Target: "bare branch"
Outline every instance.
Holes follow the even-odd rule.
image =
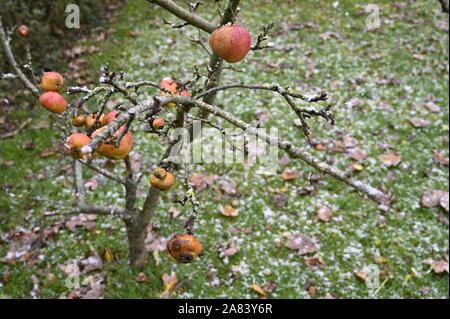
[[[275,24],[273,22],[266,26],[263,26],[263,28],[262,32],[258,35],[256,44],[252,47],[251,46],[251,50],[260,50],[272,47],[269,45],[263,45],[263,42],[267,40],[268,38],[268,34]]]
[[[0,134],[0,139],[4,139],[15,136],[17,134],[29,124],[32,120],[33,119],[29,118],[21,123],[15,130],[5,133],[1,135]]]
[[[237,15],[239,9],[238,8],[240,1],[241,0],[229,0],[227,7],[222,17],[221,22],[220,24],[223,25],[229,23],[227,22],[231,22],[234,23],[236,19]]]
[[[313,102],[324,101],[328,99],[326,91],[319,94],[309,95],[283,88],[280,84],[248,84],[236,83],[222,86],[215,87],[201,92],[194,97],[199,98],[219,91],[236,88],[241,88],[257,90],[264,90],[273,91],[278,93],[282,95],[284,94],[288,95],[292,97],[301,99],[306,102]]]
[[[77,160],[81,163],[91,169],[112,180],[118,183],[125,185],[126,183],[126,181],[122,178],[102,168],[95,165],[88,161],[87,162],[85,161]]]
[[[13,69],[19,78],[30,91],[37,97],[39,96],[39,90],[24,74],[20,69],[11,50],[9,37],[6,34],[3,25],[2,21],[2,17],[0,15],[0,42],[1,42],[7,59]]]
[[[236,117],[230,113],[216,106],[208,104],[198,100],[181,96],[175,96],[168,98],[167,103],[173,102],[178,103],[185,103],[190,104],[224,119],[237,127],[244,129],[247,133],[255,136],[263,140],[268,144],[277,147],[286,151],[290,154],[301,159],[311,166],[322,172],[326,173],[347,184],[377,202],[381,202],[386,199],[386,195],[382,192],[375,188],[362,182],[347,177],[345,173],[319,160],[312,155],[298,147],[293,146],[291,142],[271,136],[258,128],[252,126]]]
[[[286,94],[283,95],[287,102],[291,107],[291,109],[295,112],[301,123],[303,132],[309,143],[311,143],[311,135],[309,127],[306,121],[304,116],[301,111],[296,105],[292,97]]]
[[[216,28],[216,26],[203,18],[194,13],[189,11],[178,5],[174,2],[170,0],[147,0],[150,2],[158,5],[173,14],[179,18],[196,27],[208,33],[212,33]]]
[[[185,22],[181,24],[174,24],[170,22],[163,18],[162,21],[163,19],[164,24],[168,25],[172,28],[177,29],[183,28],[185,26],[189,25],[189,23]]]
[[[103,73],[100,79],[100,82],[103,83],[111,85],[117,91],[123,94],[133,105],[137,105],[139,103],[136,99],[137,97],[135,92],[129,92],[127,89],[126,84],[123,80],[123,72],[120,72],[120,76],[118,80],[116,79],[116,75],[114,72],[110,72],[109,69],[108,65],[106,65],[102,67]]]
[[[201,38],[200,36],[198,39],[196,39],[192,37],[191,37],[190,41],[193,43],[198,44],[210,57],[212,54],[206,47],[204,43]]]
[[[132,123],[134,119],[134,114],[131,114],[130,117],[127,122],[124,129],[122,131],[117,138],[115,135],[113,138],[113,143],[116,148],[118,148],[120,145],[123,138],[127,133],[130,129]]]
[[[125,85],[126,88],[134,88],[137,90],[139,87],[144,86],[150,86],[158,89],[168,94],[171,92],[158,84],[150,81],[139,81],[137,82],[126,82]]]
[[[77,208],[72,210],[66,211],[61,211],[45,212],[44,217],[63,215],[72,215],[87,214],[106,215],[110,215],[122,218],[124,218],[125,209],[117,206],[104,206],[90,205],[80,204]]]
[[[86,93],[86,95],[82,97],[80,101],[73,107],[72,116],[72,117],[76,117],[77,115],[78,109],[92,98],[100,93],[106,91],[107,93],[105,94],[111,94],[111,92],[109,88],[104,86],[99,86],[101,87],[97,87],[92,90],[90,90],[86,88],[76,87],[71,87],[66,90],[66,92],[68,95],[80,93]]]

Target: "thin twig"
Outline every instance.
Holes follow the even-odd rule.
[[[13,69],[19,78],[32,93],[34,95],[37,97],[39,96],[39,89],[34,85],[30,81],[23,73],[20,69],[17,63],[11,50],[9,37],[6,35],[2,21],[2,16],[0,16],[0,42],[1,42],[7,59]]]
[[[112,180],[118,183],[125,185],[126,183],[126,181],[122,178],[102,168],[95,165],[88,161],[85,161],[77,160],[81,163],[91,169]]]
[[[1,135],[0,134],[0,139],[4,139],[15,136],[17,134],[27,126],[32,120],[33,119],[29,118],[21,123],[16,129],[10,132],[5,133]]]

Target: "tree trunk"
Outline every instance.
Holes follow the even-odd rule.
[[[130,219],[126,220],[127,233],[129,245],[129,261],[132,266],[137,267],[141,267],[146,264],[147,260],[148,254],[145,248],[145,238],[148,236],[147,227],[152,218],[160,196],[160,190],[150,186],[148,192],[142,211],[136,211]]]
[[[129,263],[134,267],[143,267],[146,263],[148,258],[148,254],[145,248],[145,239],[147,235],[146,226],[139,223],[137,218],[133,218],[126,221],[126,225],[127,233],[129,248]]]

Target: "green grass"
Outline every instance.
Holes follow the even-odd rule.
[[[340,182],[324,176],[315,195],[299,196],[295,189],[311,183],[304,177],[286,183],[280,175],[264,176],[257,174],[254,169],[228,165],[200,165],[192,167],[193,172],[217,175],[213,187],[199,193],[201,208],[196,234],[205,247],[205,255],[190,265],[177,265],[165,254],[160,254],[162,261],[158,267],[152,256],[143,271],[150,277],[148,283],[138,283],[135,278],[139,271],[126,265],[127,247],[123,224],[110,218],[99,218],[96,235],[81,228],[72,233],[63,228],[45,248],[43,262],[30,268],[21,263],[0,265],[2,271],[10,270],[9,282],[0,286],[0,293],[15,298],[28,297],[32,286],[31,275],[36,274],[41,281],[41,297],[53,298],[70,292],[64,285],[65,277],[57,266],[72,258],[82,258],[88,250],[102,251],[110,246],[119,261],[104,265],[105,298],[154,298],[163,288],[161,276],[174,270],[180,280],[190,280],[184,292],[176,293],[179,298],[258,298],[249,285],[276,282],[277,287],[269,298],[312,298],[305,288],[306,281],[313,280],[320,299],[328,293],[345,298],[448,298],[448,274],[435,274],[421,261],[426,258],[442,259],[448,250],[448,227],[437,220],[442,208],[425,209],[419,206],[424,187],[448,190],[448,167],[438,166],[433,159],[433,150],[448,150],[448,34],[435,26],[449,17],[440,14],[438,1],[408,2],[405,9],[399,9],[390,1],[381,1],[381,28],[372,32],[362,31],[367,15],[359,15],[365,1],[340,1],[337,9],[329,2],[304,1],[300,7],[297,1],[255,1],[242,3],[239,21],[256,36],[261,26],[275,21],[275,32],[279,32],[282,24],[314,23],[314,27],[291,30],[272,39],[276,46],[293,50],[266,50],[249,53],[245,61],[234,66],[243,72],[225,71],[223,83],[245,82],[250,83],[276,82],[294,87],[316,87],[326,90],[335,102],[336,127],[327,128],[322,121],[313,122],[312,129],[314,137],[320,140],[349,135],[356,137],[370,156],[363,162],[364,170],[353,174],[359,179],[376,186],[383,184],[396,196],[391,209],[385,213]],[[110,26],[116,30],[106,41],[98,44],[89,39],[79,45],[98,45],[101,51],[90,56],[88,73],[93,77],[106,62],[114,70],[122,69],[130,80],[147,79],[157,81],[169,75],[183,81],[191,77],[194,64],[204,69],[208,62],[204,52],[187,39],[198,34],[190,27],[174,30],[163,24],[160,16],[174,22],[175,18],[142,0],[133,0],[126,3]],[[9,115],[19,121],[31,114],[37,119],[13,139],[0,140],[0,162],[15,161],[13,166],[1,166],[0,185],[13,185],[0,195],[0,228],[2,233],[18,226],[48,225],[55,220],[42,219],[43,212],[54,209],[51,201],[35,201],[30,198],[41,197],[51,200],[67,201],[73,198],[70,175],[64,170],[72,161],[57,157],[41,159],[38,153],[60,141],[52,129],[34,129],[33,125],[48,116],[43,110],[35,109],[31,112],[20,103],[17,111]],[[231,112],[247,121],[256,123],[255,109],[261,109],[270,119],[263,127],[277,126],[281,134],[324,160],[326,155],[309,147],[292,123],[295,116],[280,98],[269,93],[227,91],[219,94],[218,102]],[[320,239],[320,254],[327,266],[312,272],[295,252],[275,245],[276,240],[286,241],[285,234],[299,232]],[[159,235],[167,238],[184,229],[179,219],[190,215],[186,207],[176,221],[171,220],[168,213],[176,194],[181,194],[181,187],[165,195],[152,222],[160,230]],[[376,257],[387,257],[387,263],[378,266],[393,276],[376,295],[352,272],[376,263]],[[218,206],[228,204],[231,199],[213,200],[220,180],[235,180],[238,184],[240,215],[233,219],[222,217]],[[135,152],[144,155],[142,162],[149,167],[161,157],[163,147],[157,138],[137,132]],[[89,193],[90,200],[121,204],[122,189],[105,180],[96,191]],[[402,163],[396,168],[387,168],[378,161],[377,156],[385,152],[380,142],[388,143],[402,158]],[[241,248],[239,253],[225,260],[218,258],[217,244],[234,240]],[[281,208],[274,206],[269,190],[285,187],[289,201]],[[327,224],[315,221],[315,212],[322,204],[331,207],[335,215]],[[412,108],[413,102],[425,104],[431,98],[444,110],[437,114]],[[433,124],[421,129],[412,127],[408,119],[414,116],[429,119]],[[334,154],[334,164],[346,171],[352,161],[343,154]],[[207,275],[212,266],[218,269],[219,287],[212,287]],[[255,227],[251,234],[232,235],[226,231],[231,226],[240,228]],[[314,173],[313,169],[294,159],[288,168]],[[202,6],[199,13],[210,20],[216,17],[214,7]],[[362,98],[365,103],[361,109],[351,108],[345,104],[354,97]],[[344,38],[324,40],[318,35],[328,31],[339,32]],[[378,85],[377,80],[393,76],[400,85]],[[393,111],[384,111],[375,107],[381,102],[392,104]],[[386,227],[376,226],[379,214],[386,216]],[[5,256],[9,244],[0,241],[0,256]],[[21,144],[33,141],[35,150],[23,150]],[[141,89],[143,99],[155,93],[152,89]],[[421,276],[406,280],[414,267]],[[59,279],[50,283],[46,279],[50,271]],[[429,287],[429,294],[420,295],[420,287]],[[236,279],[230,277],[231,268],[239,270]],[[427,56],[423,61],[412,57],[415,53]],[[36,177],[41,171],[48,177],[40,181]],[[359,76],[365,82],[351,86]],[[334,81],[341,81],[344,85],[333,87]],[[121,163],[113,169],[122,173]],[[393,179],[386,179],[389,172],[395,175]],[[138,31],[137,36],[130,36],[130,31]],[[147,175],[142,182],[143,188],[147,182]],[[380,60],[370,59],[379,54]],[[310,57],[304,54],[312,49]]]

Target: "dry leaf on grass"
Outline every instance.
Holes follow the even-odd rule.
[[[284,180],[289,180],[297,178],[301,176],[301,173],[297,170],[293,169],[291,170],[287,170],[283,171],[282,175],[281,175]]]
[[[323,206],[319,208],[316,213],[316,218],[320,221],[326,221],[330,220],[333,214],[332,210],[329,207]]]
[[[237,185],[235,181],[228,181],[226,182],[222,182],[220,188],[224,193],[230,196],[234,196],[237,195]]]
[[[53,151],[52,151],[45,150],[41,152],[40,151],[39,156],[42,158],[48,158],[56,155],[57,154]]]
[[[317,255],[312,256],[314,257],[305,257],[304,260],[307,266],[312,270],[317,270],[317,269],[325,266],[325,264],[321,256]]]
[[[167,248],[167,241],[165,238],[161,237],[157,238],[151,237],[148,236],[145,241],[145,247],[148,252],[163,251],[165,251]]]
[[[140,283],[148,282],[148,280],[149,280],[147,276],[144,272],[140,272],[136,277],[136,281]]]
[[[350,163],[352,164],[349,164],[349,167],[353,170],[357,171],[361,171],[365,169],[364,168],[361,164],[354,163]]]
[[[114,255],[111,248],[106,248],[103,253],[103,258],[105,262],[112,262],[114,259]]]
[[[442,109],[438,105],[433,102],[429,102],[425,104],[425,107],[431,112],[436,113],[440,113]]]
[[[84,267],[82,272],[84,273],[88,273],[92,271],[99,270],[101,270],[103,266],[103,263],[101,257],[97,254],[99,253],[94,252],[93,254],[86,259],[81,261],[80,264]]]
[[[433,151],[434,155],[434,158],[437,163],[445,166],[449,166],[449,157],[445,157],[440,151],[436,150]]]
[[[449,194],[448,192],[443,196],[441,197],[440,202],[441,207],[447,212],[449,212]]]
[[[277,287],[277,283],[272,281],[270,282],[268,282],[265,286],[265,291],[269,292],[269,293],[273,292],[276,288]]]
[[[431,269],[436,273],[441,273],[445,272],[449,273],[449,265],[447,260],[434,260],[430,258],[428,258],[422,261],[422,263],[426,264],[431,265]]]
[[[390,166],[397,166],[401,161],[401,157],[399,154],[392,152],[391,153],[380,155],[378,157],[381,162],[385,165],[389,167]]]
[[[253,284],[249,287],[253,290],[262,296],[266,297],[266,292],[259,286],[257,284]]]
[[[348,102],[347,103],[348,106],[355,107],[360,107],[364,106],[364,101],[362,99],[358,98],[354,97],[356,98],[353,98]]]
[[[221,211],[221,214],[227,217],[235,217],[239,215],[239,210],[234,208],[230,205],[225,205]]]
[[[418,128],[422,128],[427,126],[431,124],[431,121],[425,119],[414,117],[416,118],[410,118],[409,121],[414,127]]]
[[[171,207],[169,210],[170,215],[171,219],[176,219],[179,215],[181,213],[180,209],[179,209],[175,207]]]
[[[363,161],[367,158],[368,154],[367,151],[364,150],[359,148],[353,148],[346,151],[349,157],[357,161]]]
[[[343,139],[343,145],[347,148],[352,148],[359,144],[359,141],[355,138],[351,136],[344,136]]]
[[[284,155],[278,162],[279,166],[286,166],[288,165],[292,162],[289,156],[288,155]]]
[[[300,255],[311,253],[316,251],[320,248],[317,244],[317,240],[306,235],[301,234],[297,234],[290,235],[288,240],[285,245],[288,248],[293,250],[297,250]]]
[[[178,280],[177,276],[175,272],[173,272],[169,275],[165,273],[164,275],[163,273],[162,279],[164,287],[164,290],[158,294],[159,299],[160,298],[168,298],[170,297],[178,282]]]
[[[288,199],[288,196],[284,194],[276,194],[272,195],[272,202],[278,207],[284,207]]]
[[[427,189],[424,193],[421,199],[421,203],[423,206],[428,208],[433,207],[440,205],[448,212],[448,203],[449,193],[443,190]]]
[[[215,268],[213,267],[208,271],[207,275],[211,282],[211,285],[215,287],[221,286],[220,285],[220,280],[217,276],[217,271],[219,271]]]
[[[236,254],[236,253],[240,251],[240,247],[236,245],[235,241],[233,240],[229,243],[220,243],[217,250],[218,250],[219,258],[223,258],[232,256]]]
[[[212,185],[214,180],[214,176],[210,175],[200,174],[201,173],[196,173],[191,176],[191,181],[196,189],[199,191],[201,191]]]
[[[366,282],[368,279],[368,273],[364,271],[354,271],[354,275],[359,278]]]
[[[99,185],[97,180],[95,179],[89,179],[89,181],[88,179],[84,185],[84,188],[88,190],[90,190],[92,191],[97,189]]]

